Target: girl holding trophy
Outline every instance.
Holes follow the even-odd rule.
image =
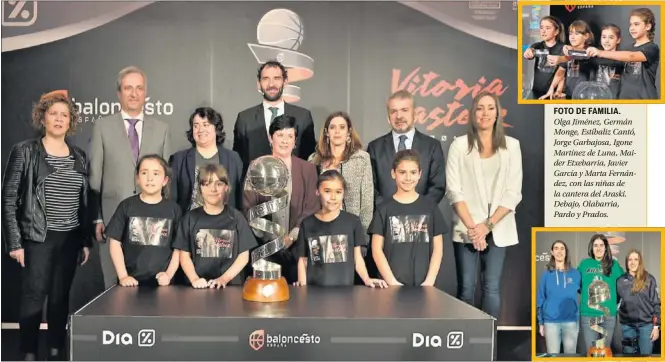
[[[608,239],[603,235],[597,234],[592,236],[588,248],[589,258],[583,259],[578,267],[581,274],[581,325],[586,349],[585,354],[590,350],[609,350],[616,324],[617,304],[616,281],[623,274],[623,270],[617,261],[612,257]]]
[[[641,253],[636,250],[631,250],[626,257],[625,264],[627,272],[617,280],[617,292],[620,299],[619,310],[619,320],[621,327],[623,339],[622,345],[624,354],[638,354],[644,356],[651,355],[654,343],[659,337],[660,311],[660,299],[656,279],[649,273],[645,269]]]
[[[624,69],[624,64],[625,63],[609,59],[601,58],[595,58],[594,61],[596,65],[596,81],[607,84],[612,94],[612,99],[618,99],[619,96],[621,75]],[[604,51],[611,52],[616,51],[621,41],[621,30],[616,24],[607,24],[603,26],[601,34],[601,45]]]
[[[547,59],[547,55],[562,55],[563,47],[565,43],[565,31],[563,23],[555,17],[551,16],[544,16],[540,22],[540,34],[542,41],[533,44],[524,51],[523,57],[528,60],[535,59],[534,66],[534,72],[532,90],[533,99],[538,99],[547,93],[552,83],[557,67],[548,64]]]

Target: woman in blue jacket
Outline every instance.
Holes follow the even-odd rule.
[[[581,286],[581,276],[578,270],[572,267],[569,258],[567,245],[562,240],[556,240],[551,247],[551,257],[547,266],[547,270],[541,277],[537,292],[537,317],[540,335],[544,337],[546,341],[547,353],[559,354],[561,350],[561,344],[563,341],[563,353],[575,355],[579,331],[579,307],[578,296]]]

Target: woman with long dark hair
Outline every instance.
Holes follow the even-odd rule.
[[[625,264],[627,272],[617,280],[617,290],[619,301],[619,318],[622,334],[623,354],[636,354],[644,356],[651,355],[654,343],[659,337],[660,311],[660,300],[656,278],[646,271],[641,253],[637,250],[633,249],[628,252],[625,260]]]
[[[593,343],[593,342],[600,339],[600,334],[590,327],[597,325],[605,330],[604,341],[604,346],[610,347],[616,323],[617,305],[616,280],[623,274],[623,270],[617,261],[613,259],[607,237],[601,234],[594,234],[591,239],[588,248],[588,258],[583,259],[578,267],[582,277],[581,298],[581,327],[583,334],[586,349],[584,352],[585,356]],[[589,286],[596,280],[600,280],[606,283],[609,289],[609,296],[607,300],[599,303],[599,307],[607,311],[607,314],[602,310],[590,306],[589,293]],[[596,323],[598,317],[603,317],[602,322]]]
[[[69,313],[69,293],[79,260],[82,264],[87,261],[92,243],[93,210],[89,209],[88,159],[82,150],[68,142],[65,137],[74,133],[78,120],[78,111],[76,105],[63,93],[50,93],[41,97],[32,112],[32,124],[42,133],[41,137],[17,143],[13,147],[3,176],[2,193],[2,218],[3,240],[11,258],[20,263],[22,285],[19,320],[20,332],[20,347],[27,360],[36,360],[38,348],[38,335],[44,303],[48,299],[47,312],[49,359],[64,358],[62,354],[65,343],[67,318]]]
[[[547,353],[560,354],[562,341],[564,354],[575,354],[579,330],[579,308],[578,295],[581,284],[581,276],[579,271],[571,266],[568,247],[564,241],[558,240],[551,245],[551,257],[546,267],[547,271],[542,276],[538,286],[536,301],[537,307],[537,317],[539,328],[539,334],[546,339]]]
[[[466,136],[457,137],[451,144],[445,170],[447,195],[454,210],[453,219],[454,227],[452,235],[457,272],[458,286],[457,298],[471,305],[475,304],[475,293],[479,269],[482,276],[482,310],[494,317],[499,319],[501,303],[500,286],[507,247],[519,244],[515,214],[515,210],[522,198],[522,181],[523,177],[521,147],[518,140],[505,134],[501,105],[498,96],[483,90],[474,98],[469,114],[469,124]]]

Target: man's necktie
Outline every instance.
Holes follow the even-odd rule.
[[[271,115],[270,124],[277,116],[278,108],[276,107],[269,107],[270,113],[271,111]]]
[[[407,135],[401,135],[400,134],[399,139],[398,151],[402,151],[407,149],[406,146]]]
[[[136,129],[136,125],[139,120],[137,119],[126,119],[129,123],[128,135],[131,147],[133,157],[136,162],[138,162],[139,154],[139,140],[138,133]]]

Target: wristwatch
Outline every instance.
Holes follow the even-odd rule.
[[[489,218],[485,221],[485,224],[489,231],[491,232],[494,226],[494,225]]]

